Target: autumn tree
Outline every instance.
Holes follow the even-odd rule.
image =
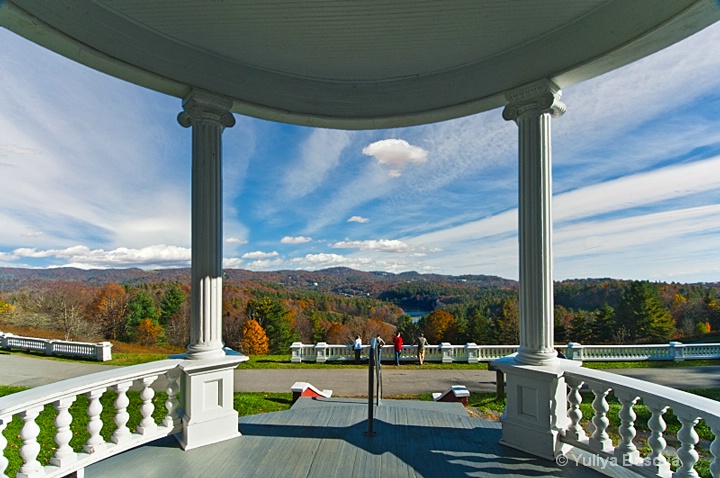
[[[92,293],[80,284],[71,282],[60,282],[44,292],[39,299],[40,310],[49,317],[52,328],[63,332],[66,340],[73,338],[83,338],[89,340],[98,335],[98,331],[88,319],[88,311],[92,298]]]
[[[339,322],[335,322],[330,325],[327,332],[327,342],[331,344],[350,344],[353,340],[352,332],[349,327]]]
[[[163,341],[164,331],[163,327],[156,321],[150,318],[145,318],[139,324],[135,332],[135,341],[140,344],[146,346],[152,346],[160,344]]]
[[[115,282],[111,282],[98,291],[92,304],[92,309],[95,322],[100,326],[103,337],[107,339],[117,340],[125,335],[125,314],[126,316],[129,297],[125,289]]]
[[[1,297],[0,299],[0,315],[7,313],[8,313],[12,310],[12,306],[4,301]]]
[[[243,337],[241,342],[242,350],[245,354],[252,355],[266,355],[269,351],[269,340],[264,330],[256,320],[247,320],[243,327]]]
[[[441,309],[436,309],[423,319],[423,329],[427,339],[431,343],[435,344],[443,342],[448,342],[452,343],[456,340],[457,330],[457,324],[453,315]]]

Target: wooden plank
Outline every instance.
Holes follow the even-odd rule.
[[[158,441],[144,447],[132,450],[87,468],[86,477],[124,478],[128,476],[159,477],[289,477],[332,476],[365,477],[391,476],[395,477],[489,475],[516,477],[532,475],[574,478],[590,478],[602,476],[587,468],[571,466],[560,468],[553,463],[498,445],[501,433],[499,424],[469,417],[461,405],[429,402],[389,401],[374,410],[376,436],[364,436],[367,429],[367,402],[363,400],[342,399],[316,400],[301,398],[290,410],[242,418],[239,423],[243,437],[185,452],[170,438]]]

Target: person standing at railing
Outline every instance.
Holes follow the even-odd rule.
[[[360,364],[360,360],[362,347],[362,341],[360,335],[357,335],[354,342],[353,347],[355,354],[355,364]]]
[[[417,350],[417,354],[420,365],[424,365],[425,353],[425,347],[429,344],[423,333],[421,333],[418,339]]]
[[[400,356],[402,351],[403,345],[403,340],[399,330],[393,338],[393,345],[395,353],[395,361],[397,366],[401,365],[400,364]]]

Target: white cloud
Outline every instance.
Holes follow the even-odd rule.
[[[234,244],[241,245],[246,244],[249,242],[247,240],[235,237],[229,237],[225,239],[225,243],[230,244]]]
[[[346,222],[353,223],[365,223],[369,222],[369,219],[361,216],[355,215],[346,220],[348,221]]]
[[[374,157],[378,163],[388,168],[388,177],[397,177],[401,176],[404,169],[411,164],[416,164],[428,162],[428,151],[418,146],[410,145],[407,141],[398,139],[384,139],[370,144],[362,149],[362,154]]]
[[[242,259],[236,258],[224,258],[222,267],[226,269],[235,269],[239,268],[243,266],[244,262]]]
[[[429,250],[424,248],[418,247],[399,240],[395,240],[381,239],[382,240],[342,241],[330,244],[331,248],[358,249],[364,251],[371,251],[397,253],[413,253],[439,252],[441,249],[434,248]]]
[[[25,232],[20,234],[21,237],[31,238],[43,236],[43,233],[39,231],[32,231],[30,232]]]
[[[247,268],[253,270],[260,270],[275,269],[283,265],[284,261],[281,259],[276,259],[272,260],[268,259],[258,259],[260,260],[255,260],[248,263],[246,265]]]
[[[63,263],[55,266],[69,266],[87,269],[94,268],[112,268],[133,267],[152,268],[175,267],[187,267],[190,261],[191,253],[190,249],[175,246],[161,245],[148,246],[138,249],[127,248],[123,247],[108,251],[101,249],[91,249],[83,245],[78,245],[62,249],[54,249],[40,250],[33,248],[19,248],[14,250],[12,255],[17,258],[49,258],[63,261]]]
[[[256,251],[255,252],[251,252],[241,255],[242,259],[266,259],[280,256],[279,253],[275,251],[269,252]]]
[[[288,236],[284,236],[281,240],[282,245],[283,244],[302,244],[307,243],[312,241],[312,237],[298,236],[294,237]]]

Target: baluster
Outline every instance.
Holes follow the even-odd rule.
[[[5,471],[8,465],[9,461],[4,455],[5,448],[7,447],[7,440],[3,433],[7,425],[12,419],[12,415],[6,415],[4,416],[0,416],[0,478],[7,478]]]
[[[174,428],[179,425],[181,420],[177,412],[178,404],[177,396],[179,389],[179,380],[181,375],[181,371],[179,367],[175,367],[167,372],[168,383],[166,388],[167,398],[165,405],[168,412],[162,423],[168,427]]]
[[[100,398],[107,388],[101,388],[85,393],[89,400],[89,404],[87,409],[88,419],[87,429],[90,436],[82,450],[91,454],[101,450],[105,446],[105,442],[103,438],[100,434],[103,424],[101,418],[102,406]]]
[[[711,476],[716,477],[720,477],[720,422],[716,419],[706,419],[705,422],[711,428],[714,438],[709,448],[713,458],[710,468]]]
[[[117,444],[122,443],[130,439],[131,433],[127,425],[129,418],[129,413],[126,411],[130,401],[127,395],[127,390],[132,386],[132,381],[128,381],[117,384],[113,387],[117,394],[114,404],[115,411],[114,422],[116,424],[116,428],[111,437],[111,441]]]
[[[566,382],[570,390],[568,394],[568,401],[570,405],[567,414],[571,422],[566,432],[567,437],[578,441],[585,440],[587,436],[580,423],[582,418],[582,412],[579,407],[582,403],[582,395],[580,394],[580,390],[584,382],[575,378],[567,377]]]
[[[137,428],[137,432],[141,434],[146,434],[155,430],[157,426],[152,416],[154,409],[154,405],[151,403],[155,393],[151,386],[151,384],[159,377],[155,376],[151,376],[140,379],[143,386],[140,396],[142,403],[140,409],[142,418]]]
[[[58,446],[53,457],[50,460],[50,464],[61,467],[76,461],[77,455],[69,444],[74,434],[70,428],[73,418],[69,411],[70,406],[76,401],[75,395],[57,400],[53,404],[57,412],[54,422],[57,430],[54,439]]]
[[[620,441],[615,449],[615,456],[620,464],[624,466],[632,464],[638,464],[640,460],[639,452],[633,442],[636,435],[636,430],[633,424],[637,418],[633,408],[639,397],[631,393],[627,394],[616,391],[615,394],[622,405],[619,415],[621,422],[618,432],[621,437]]]
[[[592,385],[592,391],[595,397],[592,404],[594,415],[592,421],[594,427],[594,431],[592,435],[589,439],[589,444],[595,451],[612,452],[612,442],[607,432],[609,421],[606,415],[609,409],[609,406],[606,400],[606,396],[612,390],[609,388],[597,388],[605,386],[599,385]]]
[[[699,476],[694,467],[699,459],[699,455],[694,446],[699,442],[699,437],[694,428],[700,418],[693,415],[680,415],[676,410],[676,416],[682,425],[676,436],[681,443],[681,447],[677,451],[677,455],[683,464],[673,474],[673,478],[697,478]]]
[[[20,449],[20,455],[23,460],[23,464],[16,476],[26,478],[41,476],[44,474],[44,470],[37,458],[41,447],[37,440],[40,430],[40,428],[35,420],[43,409],[42,405],[28,409],[18,414],[24,422],[24,424],[20,432],[20,437],[23,443]]]
[[[663,435],[666,429],[666,424],[663,418],[664,413],[668,410],[668,406],[653,402],[647,399],[643,399],[645,404],[651,412],[651,416],[648,422],[648,427],[652,431],[648,439],[648,444],[652,451],[647,460],[654,473],[663,478],[669,478],[671,474],[670,466],[666,459],[662,453],[665,449],[667,444]]]

